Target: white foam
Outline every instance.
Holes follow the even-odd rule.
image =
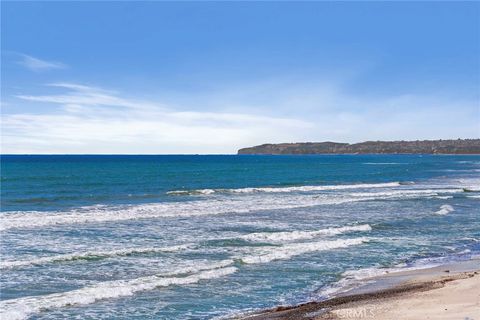
[[[450,262],[455,260],[451,260],[453,256],[440,256],[436,257],[432,257],[422,258],[416,260],[410,264],[404,263],[400,263],[388,268],[382,267],[372,267],[360,269],[353,270],[349,270],[345,271],[342,275],[343,278],[359,280],[366,280],[393,273],[400,272],[418,270],[431,268],[442,265],[445,265]],[[468,237],[460,239],[467,240],[477,242],[479,239]],[[457,254],[469,253],[470,252],[469,248],[460,252],[457,252]]]
[[[311,252],[329,250],[350,247],[348,246],[358,245],[369,241],[369,239],[364,237],[359,238],[349,239],[341,239],[330,241],[322,241],[303,243],[297,243],[287,244],[280,247],[272,247],[268,249],[261,249],[255,254],[240,258],[245,263],[250,264],[267,263],[276,260],[283,260],[288,259],[294,256],[300,255]]]
[[[435,214],[440,215],[445,215],[451,212],[455,211],[453,207],[451,205],[445,204],[440,207],[440,210],[436,211]]]
[[[456,161],[457,163],[466,164],[480,164],[480,161],[466,160],[464,161]]]
[[[295,201],[288,199],[253,198],[240,200],[236,199],[216,199],[169,203],[146,204],[118,207],[102,207],[94,206],[66,212],[14,212],[2,214],[0,230],[4,230],[14,228],[30,228],[70,224],[99,223],[131,220],[140,219],[196,216],[229,213],[247,213],[251,211],[262,210],[269,210],[295,208],[308,206],[341,202],[335,199],[309,199],[305,198],[303,202]]]
[[[336,235],[348,232],[363,231],[370,231],[372,230],[371,226],[367,224],[362,225],[338,227],[334,228],[329,228],[311,231],[302,231],[280,232],[269,232],[253,233],[242,236],[241,238],[251,241],[271,241],[275,242],[292,241],[306,239],[311,239],[320,236],[329,236]]]
[[[0,303],[0,318],[5,319],[25,319],[34,313],[38,313],[44,310],[59,308],[74,305],[82,305],[94,303],[99,300],[116,298],[134,295],[140,291],[150,290],[171,285],[187,285],[203,280],[222,277],[236,272],[237,268],[233,267],[234,260],[229,259],[203,265],[199,263],[183,268],[178,268],[173,272],[127,280],[109,281],[67,292],[5,300]],[[264,263],[279,259],[285,259],[308,252],[343,248],[369,241],[365,238],[292,244],[277,248],[268,252],[263,252],[242,258],[244,263]]]
[[[389,162],[367,162],[362,164],[369,165],[405,165],[409,163],[405,163]]]
[[[176,195],[193,195],[198,194],[207,195],[212,194],[216,192],[214,189],[201,189],[197,190],[193,190],[191,191],[185,190],[179,190],[169,191],[165,194]]]
[[[335,190],[345,190],[349,189],[370,188],[383,188],[396,187],[401,185],[400,182],[391,182],[387,183],[362,184],[342,185],[334,185],[312,186],[279,187],[254,187],[248,188],[226,189],[202,189],[187,191],[189,190],[180,190],[170,191],[166,194],[202,194],[225,193],[258,193],[262,192],[269,193],[277,193],[300,192],[322,191]]]
[[[467,196],[467,198],[469,198],[480,199],[480,195],[471,195]]]
[[[57,262],[63,262],[77,260],[99,258],[105,258],[117,256],[124,256],[132,254],[136,254],[162,252],[172,252],[186,249],[191,245],[179,245],[160,248],[151,247],[143,248],[134,248],[105,251],[94,251],[80,252],[36,258],[28,260],[12,261],[0,261],[0,269],[13,268],[34,265],[39,265]]]
[[[354,197],[374,197],[380,199],[397,198],[401,198],[423,196],[439,196],[440,194],[455,193],[460,193],[464,191],[462,189],[442,188],[437,188],[433,189],[412,189],[396,190],[392,190],[380,192],[357,192],[349,194]]]
[[[465,192],[480,192],[480,178],[478,177],[469,177],[467,178],[463,178],[458,180],[457,185],[461,186]]]
[[[446,200],[447,199],[451,199],[454,197],[452,196],[433,196],[433,198]]]
[[[325,298],[332,297],[341,293],[344,294],[353,289],[358,288],[362,284],[366,284],[374,280],[378,277],[384,276],[392,273],[399,272],[417,270],[431,268],[442,264],[442,262],[438,261],[425,260],[425,263],[420,259],[416,265],[408,267],[404,264],[400,264],[393,267],[386,268],[378,267],[372,267],[345,271],[341,276],[341,280],[327,287],[321,291],[320,295]]]
[[[212,279],[222,277],[236,272],[238,268],[232,267],[223,267],[226,262],[222,262],[220,267],[213,265],[206,269],[197,268],[200,272],[191,275],[180,277],[166,277],[163,275],[158,275],[142,277],[130,280],[122,280],[103,282],[90,286],[70,291],[45,295],[26,297],[0,301],[0,307],[1,311],[0,318],[12,320],[28,318],[31,314],[40,312],[47,309],[59,308],[72,305],[84,305],[93,303],[99,300],[129,296],[133,295],[137,292],[151,290],[161,287],[166,287],[172,285],[186,285],[196,283],[202,280]],[[230,259],[227,264],[231,264]]]
[[[183,267],[175,267],[175,271],[164,273],[162,273],[162,276],[173,276],[181,274],[194,273],[205,270],[214,269],[218,269],[228,267],[234,264],[235,261],[231,259],[226,259],[217,262],[213,262],[208,261],[205,263],[197,261],[190,261],[190,265]]]
[[[4,212],[1,216],[0,230],[16,228],[31,228],[71,224],[100,223],[141,219],[150,219],[174,217],[184,217],[233,213],[246,213],[254,211],[290,209],[326,205],[342,204],[351,202],[390,199],[403,199],[443,195],[450,193],[463,192],[462,189],[402,189],[377,192],[349,192],[345,193],[339,192],[327,194],[291,194],[279,196],[275,194],[265,194],[259,195],[251,194],[244,197],[225,197],[179,202],[170,202],[112,207],[106,206],[91,206],[65,212],[40,212],[34,211]]]
[[[38,296],[32,296],[0,301],[0,319],[27,319],[31,314],[40,312],[44,310],[59,308],[67,306],[92,304],[99,300],[116,298],[134,295],[138,292],[174,285],[185,285],[195,283],[201,280],[219,278],[236,272],[237,268],[233,266],[235,260],[229,259],[212,263],[208,262],[204,264],[200,262],[182,268],[178,268],[172,272],[126,280],[119,280],[103,282],[71,291]],[[265,263],[280,259],[288,259],[294,256],[310,252],[342,248],[367,242],[368,238],[358,238],[354,239],[341,239],[333,241],[325,241],[289,244],[271,249],[256,250],[253,255],[239,258],[245,263],[251,264],[258,263]],[[364,224],[361,228],[367,230],[369,226]],[[332,227],[329,232],[335,232]]]

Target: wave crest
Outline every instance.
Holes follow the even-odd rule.
[[[342,239],[330,241],[323,241],[303,243],[297,243],[289,244],[279,247],[272,247],[269,249],[265,249],[255,255],[248,256],[240,258],[242,262],[248,264],[256,264],[267,263],[276,260],[284,260],[299,255],[311,252],[329,250],[333,249],[344,248],[355,245],[359,245],[369,241],[369,238],[361,237],[362,238],[346,239]]]
[[[371,226],[367,224],[362,225],[338,227],[334,228],[329,228],[312,231],[302,231],[280,232],[269,232],[253,233],[242,236],[241,238],[246,240],[253,241],[271,241],[275,242],[288,241],[292,241],[306,239],[311,239],[320,236],[329,236],[336,235],[348,232],[363,231],[370,231],[372,230]]]
[[[41,212],[33,211],[7,212],[2,214],[0,226],[0,230],[20,228],[32,228],[71,224],[100,223],[130,220],[185,217],[233,213],[239,214],[265,210],[280,210],[309,207],[323,205],[334,205],[352,202],[397,199],[408,199],[420,197],[428,197],[454,193],[464,191],[458,188],[442,189],[400,189],[375,192],[355,192],[324,194],[293,194],[278,196],[274,194],[258,196],[252,195],[243,197],[217,198],[177,202],[170,202],[112,207],[106,206],[93,206],[65,212]]]
[[[86,260],[106,258],[117,256],[124,256],[136,254],[171,252],[187,249],[190,245],[179,245],[175,246],[159,248],[152,247],[142,248],[123,249],[107,251],[96,251],[78,252],[67,254],[35,258],[30,260],[10,261],[0,261],[0,269],[14,268],[35,265],[39,265],[58,262],[64,262],[78,260]]]
[[[342,190],[366,188],[381,188],[396,187],[402,184],[399,182],[389,182],[387,183],[361,184],[341,185],[306,186],[280,187],[252,187],[248,188],[226,189],[208,189],[186,190],[176,190],[167,192],[167,194],[176,195],[207,195],[215,193],[262,193],[260,192],[269,193],[277,193],[300,192],[322,191],[335,190]]]
[[[163,275],[148,276],[130,280],[121,280],[104,282],[91,286],[81,288],[76,290],[39,296],[35,296],[6,300],[0,302],[1,313],[0,318],[4,319],[17,320],[28,318],[33,313],[37,313],[44,309],[58,308],[73,305],[81,305],[90,304],[102,299],[116,298],[134,295],[136,292],[152,290],[161,287],[166,287],[172,285],[184,285],[196,283],[202,280],[213,279],[229,275],[236,272],[237,268],[232,266],[228,267],[218,267],[219,264],[203,268],[197,268],[198,273],[182,277],[166,277]],[[232,260],[228,260],[228,264],[231,264]]]
[[[451,212],[455,211],[455,210],[451,205],[445,204],[440,207],[440,210],[436,211],[435,214],[440,215],[446,215]]]

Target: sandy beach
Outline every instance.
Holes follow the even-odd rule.
[[[403,320],[432,319],[454,319],[471,320],[480,319],[480,260],[472,260],[423,269],[390,273],[380,277],[365,279],[370,283],[322,302],[310,302],[296,306],[280,307],[243,317],[241,319],[257,320],[278,319],[383,319],[388,320],[394,319]]]

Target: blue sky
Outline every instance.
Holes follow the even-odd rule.
[[[480,2],[147,2],[2,2],[1,56],[2,60],[2,153],[233,153],[241,147],[271,142],[323,141],[356,142],[368,140],[480,138]]]

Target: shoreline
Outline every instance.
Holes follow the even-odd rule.
[[[308,302],[293,306],[279,306],[251,314],[234,317],[234,319],[262,320],[325,319],[396,319],[400,320],[415,319],[480,319],[480,259],[473,259],[465,261],[450,263],[433,267],[394,272],[363,279],[365,283],[347,291],[342,292],[326,300]]]

